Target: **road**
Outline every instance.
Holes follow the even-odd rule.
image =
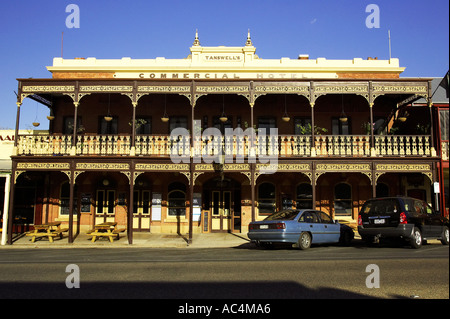
[[[281,248],[262,250],[250,246],[242,248],[187,249],[169,248],[102,248],[28,249],[0,249],[0,298],[87,298],[216,299],[280,299],[305,298],[449,298],[449,247],[436,243],[425,245],[419,250],[396,246],[367,247],[360,244],[352,247],[318,246],[305,251]],[[69,277],[69,284],[79,282],[79,288],[67,288],[66,281]],[[377,281],[380,288],[368,288],[367,281],[371,287]],[[76,265],[74,268],[65,269],[69,265]]]

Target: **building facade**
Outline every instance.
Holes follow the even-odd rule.
[[[40,135],[16,135],[12,163],[10,217],[20,214],[30,225],[58,220],[69,225],[69,242],[73,241],[77,234],[102,221],[114,221],[127,227],[128,241],[132,244],[134,231],[189,234],[205,232],[246,232],[251,221],[261,219],[274,211],[286,208],[316,208],[331,214],[336,219],[354,221],[364,201],[371,197],[394,195],[418,196],[435,205],[434,183],[438,182],[437,166],[442,156],[436,152],[431,93],[431,79],[399,77],[402,71],[398,59],[380,60],[376,58],[344,60],[310,59],[307,55],[294,59],[260,59],[249,35],[243,47],[203,47],[197,36],[186,59],[168,59],[162,58],[139,60],[128,58],[113,60],[55,58],[49,69],[52,79],[18,79],[17,122],[18,129],[23,99],[31,98],[49,107],[50,134]],[[421,97],[427,102],[421,107],[407,108]],[[9,218],[9,230],[14,225]]]

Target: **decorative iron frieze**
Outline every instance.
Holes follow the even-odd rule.
[[[17,165],[17,169],[22,170],[65,170],[70,169],[70,163],[39,163],[27,162],[25,163],[18,163]]]
[[[126,163],[77,163],[76,165],[76,169],[79,170],[128,170],[130,169],[130,165]]]
[[[189,164],[149,164],[139,163],[141,164],[136,164],[135,168],[136,170],[149,171],[188,171],[189,169]]]

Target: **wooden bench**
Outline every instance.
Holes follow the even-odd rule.
[[[34,243],[35,242],[37,237],[38,238],[47,237],[52,244],[53,242],[53,237],[59,236],[61,240],[63,237],[63,233],[68,231],[70,229],[68,228],[60,228],[60,226],[61,222],[53,222],[51,223],[39,225],[34,225],[34,230],[26,232],[26,236],[32,237],[32,242]]]
[[[113,236],[117,235],[117,239],[121,238],[120,237],[120,233],[124,232],[127,228],[119,228],[121,229],[116,228],[117,223],[115,222],[109,222],[105,223],[102,223],[94,226],[94,228],[89,230],[87,233],[90,236],[92,236],[92,242],[96,241],[97,237],[108,237],[109,240],[112,244],[113,240]]]

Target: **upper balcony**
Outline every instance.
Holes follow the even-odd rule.
[[[268,155],[290,158],[315,158],[346,157],[350,158],[379,157],[434,157],[437,148],[432,118],[429,81],[425,79],[365,80],[328,79],[324,80],[258,80],[254,81],[232,80],[171,80],[164,81],[142,80],[72,80],[20,79],[19,85],[17,119],[19,124],[22,101],[27,97],[46,105],[50,112],[49,135],[17,135],[16,144],[16,156],[135,156],[167,158],[174,154],[195,157],[212,153],[238,157]],[[181,139],[169,135],[173,128],[179,127],[196,132],[195,120],[201,129],[216,128],[223,132],[228,128],[249,128],[278,129],[277,134],[266,139],[256,138],[252,146],[250,136],[223,135],[214,137],[190,133]],[[427,98],[428,104],[420,107],[410,107],[410,103],[422,96]],[[444,144],[442,157],[448,157],[448,148]],[[136,124],[141,121],[147,123],[138,130]],[[226,122],[221,119],[224,112],[228,115]],[[167,112],[171,120],[162,121]],[[298,129],[309,125],[309,131]],[[311,126],[320,130],[311,132]]]
[[[195,156],[216,155],[220,149],[225,156],[241,157],[268,155],[283,157],[347,157],[360,158],[372,156],[381,157],[431,157],[430,135],[382,135],[374,137],[374,154],[371,154],[370,135],[315,135],[313,151],[310,135],[283,135],[269,136],[262,138],[255,137],[254,148],[251,148],[251,136],[227,136],[223,137],[207,136],[195,136],[191,147],[191,137],[185,137],[165,135],[136,135],[135,146],[132,151],[131,135],[79,135],[74,145],[76,156],[139,156],[164,158],[172,155]],[[72,148],[72,135],[20,135],[18,139],[17,156],[66,156],[73,155]],[[448,144],[445,152],[448,159]]]

